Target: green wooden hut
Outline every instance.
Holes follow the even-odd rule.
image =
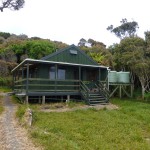
[[[108,94],[105,87],[103,87],[101,83],[105,81],[107,77],[108,71],[107,67],[101,66],[77,47],[74,45],[69,46],[69,47],[62,49],[39,60],[35,59],[31,59],[27,58],[16,67],[12,70],[14,85],[14,93],[18,96],[26,96],[26,102],[33,99],[33,98],[37,98],[43,102],[44,104],[46,99],[47,100],[51,98],[58,97],[62,100],[68,100],[78,98],[87,102],[87,104],[96,104],[108,102]]]

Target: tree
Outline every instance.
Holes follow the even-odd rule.
[[[145,55],[150,58],[150,31],[146,31],[145,34],[146,48]]]
[[[117,27],[115,27],[112,25],[108,26],[107,29],[109,31],[115,34],[118,38],[122,39],[126,37],[130,37],[135,36],[135,34],[137,30],[139,27],[138,28],[138,23],[136,21],[128,22],[126,18],[124,19],[123,19],[120,21],[121,25]]]
[[[104,48],[106,48],[106,45],[104,43],[97,41],[94,40],[90,38],[90,40],[89,38],[87,42],[92,46],[90,47],[96,46]]]
[[[35,59],[39,59],[47,55],[52,53],[56,50],[54,42],[49,41],[51,40],[46,40],[42,39],[44,40],[33,40],[27,41],[25,46],[24,47],[25,52],[28,56],[29,57]]]
[[[96,41],[92,39],[88,39],[88,41],[84,40],[86,39],[81,39],[80,42],[81,43],[82,40],[84,44],[81,44],[82,46],[79,47],[83,50],[90,56],[98,63],[101,65],[112,66],[113,66],[112,60],[112,56],[110,52],[106,49],[106,45],[101,42]],[[85,46],[89,44],[91,46]],[[86,45],[85,43],[86,41]]]
[[[18,9],[23,8],[25,1],[23,0],[2,0],[2,3],[0,7],[0,11],[3,12],[3,9],[8,8],[14,10],[20,10]]]
[[[4,32],[0,32],[0,36],[6,39],[10,37],[12,35],[10,33]]]
[[[144,39],[137,37],[127,37],[129,38],[124,38],[116,48],[116,52],[115,50],[113,57],[114,57],[114,61],[118,64],[117,65],[119,64],[119,70],[129,71],[135,76],[138,78],[141,85],[142,93],[142,98],[144,99],[145,92],[149,90],[148,89],[150,81],[150,58],[146,56],[146,43],[144,40]]]
[[[79,47],[83,47],[86,46],[87,41],[83,38],[81,38],[78,44]]]

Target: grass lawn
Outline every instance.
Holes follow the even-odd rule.
[[[2,86],[0,86],[0,93],[10,92],[12,90],[10,88]],[[2,100],[3,96],[0,95],[0,115],[2,113],[4,109],[2,105]]]
[[[0,93],[3,92],[1,93],[11,92],[13,90],[11,88],[3,86],[0,86]]]
[[[30,134],[34,141],[39,144],[43,146],[47,150],[55,150],[53,149],[60,150],[150,150],[150,103],[144,103],[133,100],[112,100],[112,104],[117,104],[120,108],[117,110],[109,110],[105,109],[99,110],[94,109],[82,110],[78,110],[70,112],[54,112],[48,113],[39,111],[36,106],[30,106],[34,109],[33,118],[33,125],[30,130]],[[24,106],[21,105],[18,112],[18,116],[22,114]]]

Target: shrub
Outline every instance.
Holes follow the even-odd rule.
[[[145,94],[145,99],[146,101],[150,101],[150,92]]]
[[[12,87],[12,78],[10,77],[0,77],[0,86],[5,87],[3,86],[8,87]]]

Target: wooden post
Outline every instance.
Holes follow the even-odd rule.
[[[29,99],[28,95],[26,95],[25,104],[26,104],[30,103],[28,101],[28,97]]]
[[[29,85],[29,63],[27,63],[27,68],[26,81],[26,93],[28,93]]]
[[[15,73],[13,71],[13,75],[12,79],[13,83],[12,89],[14,92],[15,82]]]
[[[119,85],[119,97],[122,98],[122,87],[123,86]]]
[[[22,80],[24,77],[24,68],[22,66]]]
[[[98,72],[99,70],[98,75],[98,79],[100,82],[100,67],[99,69]]]
[[[67,102],[70,102],[70,95],[67,95]]]
[[[59,65],[55,64],[55,79],[58,79],[58,66]]]
[[[55,93],[57,90],[57,85],[58,73],[58,66],[59,65],[55,64]]]
[[[133,85],[131,83],[131,99],[133,96]]]
[[[81,66],[79,66],[79,82],[81,79]]]
[[[45,96],[42,96],[42,103],[44,106],[45,102]]]

